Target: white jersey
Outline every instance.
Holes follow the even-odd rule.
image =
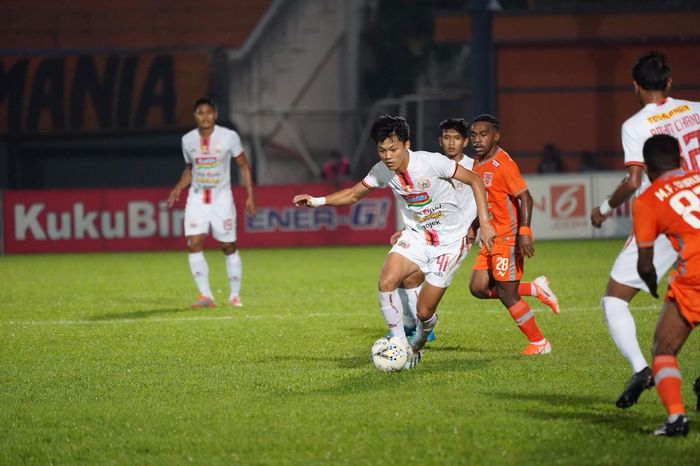
[[[383,188],[389,186],[395,194],[403,199],[398,205],[406,228],[422,235],[427,244],[436,246],[460,241],[466,235],[468,226],[464,214],[457,198],[457,192],[450,180],[457,170],[457,163],[440,154],[421,151],[409,151],[409,162],[406,170],[400,173],[389,170],[383,162],[377,162],[361,183],[370,188]]]
[[[625,166],[634,165],[643,165],[643,146],[647,139],[654,135],[663,134],[671,135],[679,141],[682,158],[682,166],[687,169],[698,170],[700,166],[700,102],[674,99],[669,97],[659,104],[655,103],[648,104],[624,123],[622,127],[622,141],[625,158]],[[637,194],[641,193],[649,183],[646,173]]]
[[[182,136],[182,149],[185,162],[192,165],[192,180],[189,194],[198,193],[202,191],[212,192],[212,197],[223,191],[230,191],[231,181],[231,159],[239,156],[243,153],[243,149],[240,138],[236,132],[227,128],[215,125],[214,130],[208,138],[202,138],[197,128]]]
[[[457,191],[457,196],[459,205],[466,217],[467,225],[470,225],[477,218],[477,208],[473,192],[470,186],[454,179],[452,181]],[[471,171],[474,164],[474,160],[468,156],[464,155],[462,159],[458,163],[465,168]]]

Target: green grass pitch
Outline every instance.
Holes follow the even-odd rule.
[[[598,303],[611,265],[623,241],[537,242],[537,256],[526,264],[525,280],[546,273],[562,305],[559,317],[530,297],[539,325],[553,345],[553,354],[529,359],[518,355],[526,342],[500,303],[471,298],[467,285],[475,253],[471,253],[442,302],[436,342],[431,343],[416,370],[390,374],[376,372],[368,358],[370,345],[386,331],[376,303],[376,281],[387,247],[244,250],[243,308],[194,311],[187,307],[196,295],[184,252],[68,255],[9,256],[0,258],[0,464],[348,464],[482,464],[486,465],[697,464],[700,450],[700,415],[696,413],[692,382],[700,373],[700,335],[692,334],[679,357],[684,377],[683,394],[692,427],[687,439],[652,438],[648,435],[666,416],[654,390],[644,393],[638,405],[619,411],[613,404],[629,375],[628,366],[611,341]],[[632,303],[642,346],[648,353],[660,303],[644,293]],[[212,286],[220,303],[225,302],[227,291],[224,262],[220,251],[207,251]]]

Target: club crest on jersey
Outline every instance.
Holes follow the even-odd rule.
[[[402,198],[403,197],[407,203],[409,207],[421,207],[430,204],[431,200],[430,195],[426,192],[418,192],[416,193],[402,194]]]
[[[485,187],[490,187],[492,183],[493,179],[493,173],[491,172],[484,172],[483,179]]]
[[[420,179],[417,183],[417,187],[423,190],[426,190],[430,188],[431,187],[431,183],[429,179]]]
[[[195,165],[199,168],[212,168],[216,166],[217,162],[217,161],[216,157],[198,157],[196,158],[195,159]]]
[[[495,167],[499,167],[500,165],[500,163],[496,160],[495,159],[491,161],[492,165]]]

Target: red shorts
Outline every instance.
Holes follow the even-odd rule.
[[[520,281],[523,273],[524,263],[523,257],[516,254],[516,246],[504,243],[494,243],[490,254],[483,247],[480,251],[473,266],[473,270],[489,270],[496,281]]]
[[[679,285],[675,282],[671,282],[666,295],[666,299],[671,299],[675,301],[681,313],[688,322],[693,328],[700,324],[700,288],[696,286],[691,287],[687,286]]]

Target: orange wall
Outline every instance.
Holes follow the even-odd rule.
[[[7,0],[0,3],[0,49],[90,49],[113,48],[117,49],[171,47],[218,47],[239,48],[271,4],[271,0],[114,0],[108,1],[82,0]]]

